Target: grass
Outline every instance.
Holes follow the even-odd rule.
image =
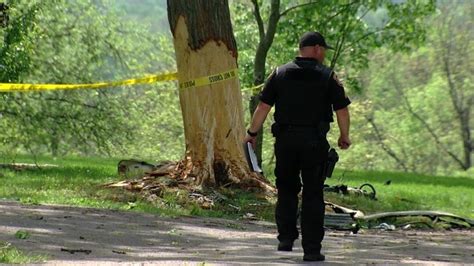
[[[474,178],[462,177],[432,176],[418,174],[385,172],[365,171],[342,172],[338,170],[333,177],[325,183],[332,185],[344,183],[350,186],[357,187],[365,183],[369,183],[373,185],[377,192],[377,201],[369,200],[362,197],[352,197],[342,196],[335,193],[327,193],[327,199],[333,202],[349,207],[357,208],[367,213],[408,210],[433,210],[450,212],[465,217],[474,218]],[[388,181],[390,181],[389,185],[384,184]]]
[[[18,171],[0,168],[0,198],[20,201],[29,204],[60,204],[135,211],[153,213],[165,216],[193,215],[215,217],[237,218],[247,213],[253,213],[258,219],[273,220],[274,199],[268,200],[249,192],[230,190],[224,190],[220,192],[228,198],[225,203],[219,203],[213,208],[209,210],[201,208],[194,203],[188,201],[186,191],[172,190],[166,192],[161,200],[152,204],[142,200],[134,194],[120,190],[102,189],[100,185],[109,182],[121,180],[117,173],[116,166],[119,159],[107,158],[82,158],[78,157],[56,158],[42,156],[37,158],[38,163],[56,164],[61,167],[55,168],[32,169]],[[460,177],[447,177],[400,173],[360,171],[336,171],[332,178],[326,182],[333,185],[342,183],[357,187],[364,183],[370,183],[376,187],[378,200],[374,201],[361,197],[352,197],[344,196],[334,193],[327,193],[326,199],[332,202],[361,210],[367,213],[404,210],[435,210],[451,212],[463,216],[474,218],[474,178]],[[30,156],[17,156],[15,162],[33,163],[34,159]],[[2,162],[11,162],[13,158],[3,158]],[[387,180],[391,181],[391,185],[384,185]]]
[[[49,258],[48,257],[44,255],[40,255],[28,254],[16,248],[9,243],[0,242],[0,263],[15,264],[36,263],[40,263],[45,261]]]
[[[331,185],[337,185],[344,184],[353,187],[359,187],[363,184],[368,183],[372,184],[376,190],[376,201],[371,200],[364,197],[350,196],[346,196],[335,193],[325,193],[325,199],[331,202],[352,208],[361,210],[366,214],[394,211],[417,210],[426,210],[443,211],[474,219],[474,177],[465,177],[433,176],[413,173],[409,173],[382,171],[359,171],[340,170],[336,169],[332,177],[326,180],[326,184]],[[264,169],[270,180],[274,181],[273,169],[268,166]],[[386,181],[390,181],[390,185],[385,185]]]
[[[0,199],[16,200],[26,204],[62,204],[76,206],[126,210],[151,213],[169,217],[174,217],[182,215],[192,215],[212,217],[238,218],[249,212],[254,214],[259,218],[269,220],[273,219],[272,206],[266,199],[261,199],[255,194],[243,191],[225,190],[221,191],[229,200],[224,203],[217,203],[213,209],[202,209],[196,204],[187,200],[187,191],[173,190],[166,191],[161,199],[153,204],[143,200],[135,194],[121,189],[108,189],[100,187],[105,183],[122,180],[123,178],[117,175],[117,164],[121,159],[107,158],[85,158],[77,157],[55,158],[47,156],[40,156],[36,158],[38,164],[54,164],[60,166],[56,168],[26,169],[19,171],[0,167]],[[34,163],[34,157],[23,155],[19,155],[13,160],[18,163]],[[0,163],[12,162],[13,158],[2,158]],[[236,206],[241,209],[237,209],[231,206]]]

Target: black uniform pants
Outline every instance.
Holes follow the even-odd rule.
[[[323,189],[325,178],[323,175],[324,166],[327,159],[327,153],[329,145],[325,137],[320,137],[314,129],[289,128],[274,134],[276,138],[275,146],[276,164],[275,173],[278,192],[278,198],[276,206],[275,215],[278,231],[278,238],[281,242],[287,240],[292,241],[298,238],[297,222],[298,204],[298,194],[303,186],[302,200],[301,221],[302,246],[305,254],[316,254],[320,252],[321,248],[321,243],[324,237],[324,230],[323,226],[325,209],[323,193]]]

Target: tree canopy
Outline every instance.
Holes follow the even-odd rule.
[[[473,89],[470,81],[472,65],[472,3],[468,1],[400,1],[378,0],[352,1],[320,1],[314,5],[309,1],[282,1],[280,5],[280,18],[264,64],[264,77],[278,65],[289,61],[296,55],[298,38],[306,30],[319,30],[336,49],[328,58],[326,64],[332,66],[342,79],[352,101],[354,147],[341,157],[341,168],[410,171],[443,174],[461,172],[472,168],[472,123]],[[0,81],[32,83],[82,83],[122,79],[176,70],[171,34],[168,29],[165,1],[113,1],[106,0],[40,1],[13,0],[9,4],[9,26],[0,30],[4,40],[0,48]],[[27,93],[0,93],[0,153],[34,153],[122,156],[156,160],[181,158],[184,151],[184,135],[177,88],[173,82],[149,85],[105,89]],[[253,92],[247,89],[258,83],[254,72],[257,47],[261,39],[254,3],[258,5],[264,29],[270,20],[273,1],[249,1],[230,1],[231,16],[239,54],[238,60],[243,99],[248,101]],[[265,169],[270,169],[273,163],[272,138],[265,129],[263,157]]]

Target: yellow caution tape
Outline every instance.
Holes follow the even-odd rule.
[[[93,83],[89,84],[27,84],[5,83],[0,83],[0,92],[26,92],[31,91],[54,90],[61,90],[84,89],[96,89],[121,86],[141,84],[146,84],[153,83],[161,81],[169,81],[177,79],[177,73],[165,73],[167,74],[154,75],[141,78],[133,79],[129,79],[120,81],[110,82]]]
[[[228,71],[204,77],[198,78],[193,80],[182,82],[179,83],[179,87],[180,89],[184,89],[196,87],[209,85],[217,83],[234,78],[238,77],[238,69],[233,69]]]
[[[262,84],[251,87],[246,88],[242,88],[241,90],[246,92],[250,92],[255,95],[255,94],[259,94],[261,90],[261,89],[264,85],[263,82]]]
[[[260,93],[261,89],[262,88],[264,84],[260,84],[260,85],[255,86],[251,88],[251,89],[253,93],[253,94],[257,94]]]
[[[9,83],[0,83],[0,92],[17,92],[40,91],[65,90],[82,89],[97,89],[121,86],[143,84],[148,84],[163,81],[168,81],[177,80],[177,72],[169,73],[156,75],[133,79],[129,79],[120,81],[83,84],[31,84]],[[215,84],[227,80],[238,77],[238,69],[233,69],[228,71],[204,77],[202,77],[192,80],[179,83],[179,88],[184,89]],[[253,89],[261,87],[262,85],[252,88]]]

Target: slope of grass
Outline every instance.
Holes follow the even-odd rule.
[[[36,159],[39,164],[46,163],[59,165],[58,168],[31,169],[18,171],[0,168],[0,198],[20,201],[31,204],[59,204],[140,211],[155,213],[168,216],[189,215],[232,217],[240,217],[248,211],[263,219],[273,220],[274,199],[269,201],[260,199],[251,193],[239,191],[224,191],[231,201],[218,205],[211,210],[203,210],[195,204],[186,202],[185,192],[173,191],[167,192],[161,203],[151,204],[142,200],[134,194],[119,190],[102,189],[100,185],[109,182],[122,180],[117,174],[116,165],[120,159],[88,158],[70,157],[58,159],[45,156]],[[474,218],[474,178],[430,176],[414,174],[383,172],[353,171],[336,171],[333,177],[326,182],[331,185],[344,183],[350,186],[357,187],[364,183],[370,183],[376,187],[378,200],[374,201],[361,197],[352,197],[344,196],[333,193],[327,193],[326,198],[332,202],[361,210],[367,213],[386,211],[409,210],[439,210]],[[34,163],[32,156],[18,156],[14,161],[25,163]],[[1,158],[0,163],[11,162],[13,158]],[[390,180],[390,185],[384,185]]]

